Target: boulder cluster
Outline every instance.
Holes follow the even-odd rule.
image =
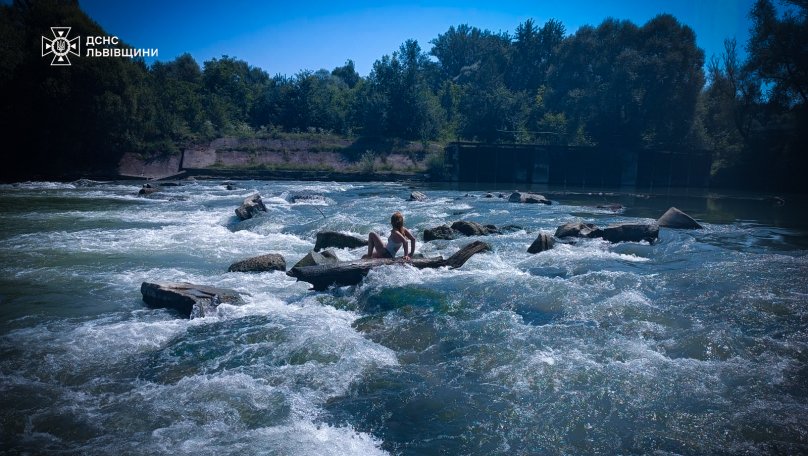
[[[450,227],[450,225],[443,225],[431,228],[425,229],[423,233],[423,239],[425,243],[434,240],[452,240],[464,236],[484,236],[516,231],[520,230],[521,227],[510,225],[499,227],[490,224],[484,225],[471,221],[455,221]]]
[[[629,223],[600,227],[592,223],[572,222],[559,226],[553,234],[542,231],[527,249],[528,253],[535,254],[552,249],[557,241],[565,242],[578,238],[599,238],[612,243],[625,242],[654,242],[658,239],[660,227],[683,229],[702,229],[701,225],[691,217],[675,207],[671,207],[654,223]],[[181,282],[166,282],[162,283],[142,282],[141,289],[143,299],[149,306],[173,309],[190,319],[215,314],[218,304],[244,304],[240,293],[231,289]],[[356,248],[368,246],[368,239],[332,231],[317,232],[314,249],[293,266],[289,271],[299,271],[303,268],[325,266],[330,268],[347,267],[329,248]],[[423,239],[426,243],[435,240],[451,240],[466,236],[488,236],[523,230],[519,226],[509,225],[501,227],[469,221],[461,220],[424,230]],[[282,255],[274,252],[236,261],[229,266],[228,272],[254,272],[287,271],[286,261]],[[238,220],[247,220],[267,210],[258,193],[246,198],[235,211]],[[542,195],[516,191],[507,200],[512,202],[532,204],[552,204]],[[479,246],[471,243],[451,258],[458,257],[457,263],[462,264],[468,257],[481,250]],[[325,201],[321,195],[296,195],[290,198],[290,202],[314,202]],[[419,267],[434,267],[447,263],[442,258],[428,259],[419,256]],[[145,184],[138,193],[147,196],[161,189],[158,185]],[[428,197],[420,192],[412,192],[409,201],[425,201]],[[494,194],[487,194],[491,199]]]

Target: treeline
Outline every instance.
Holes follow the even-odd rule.
[[[805,169],[805,120],[808,71],[806,10],[802,2],[796,0],[786,14],[778,16],[769,0],[759,0],[750,14],[754,21],[747,62],[738,61],[736,44],[728,41],[725,54],[711,59],[705,76],[705,58],[692,29],[669,15],[659,15],[643,25],[613,19],[567,34],[563,24],[553,19],[541,25],[527,19],[511,33],[495,33],[466,25],[451,28],[431,41],[428,51],[411,39],[375,62],[368,77],[358,75],[351,60],[336,69],[274,76],[243,61],[225,56],[198,64],[189,54],[148,66],[140,60],[76,57],[71,67],[53,67],[38,53],[42,36],[48,36],[54,23],[72,26],[71,35],[106,35],[103,30],[80,10],[76,1],[15,1],[0,12],[0,82],[4,138],[14,138],[25,167],[15,169],[14,174],[54,173],[69,169],[100,170],[113,168],[122,152],[173,153],[186,145],[222,136],[266,136],[286,132],[326,132],[353,137],[390,137],[423,141],[537,142],[564,145],[603,145],[634,148],[707,149],[714,151],[716,182],[733,185],[743,178],[745,186],[802,185],[796,171]]]

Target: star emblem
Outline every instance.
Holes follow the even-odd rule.
[[[76,56],[80,56],[80,37],[68,38],[71,27],[51,27],[53,39],[42,36],[42,56],[53,54],[53,58],[51,64],[53,66],[70,66],[69,54],[72,54]]]

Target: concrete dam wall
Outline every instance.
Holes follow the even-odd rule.
[[[516,183],[592,187],[624,187],[647,188],[678,187],[708,187],[712,157],[708,151],[696,150],[637,149],[614,147],[576,147],[541,145],[507,144],[488,144],[455,142],[447,145],[445,157],[445,170],[451,180],[457,182],[490,183]]]

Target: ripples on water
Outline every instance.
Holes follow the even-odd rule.
[[[187,183],[142,200],[134,196],[138,184],[115,183],[88,185],[31,183],[0,186],[0,445],[7,452],[90,454],[425,454],[808,453],[808,317],[808,262],[805,223],[797,202],[776,208],[767,199],[672,196],[550,194],[554,206],[511,204],[483,193],[427,188],[428,202],[406,202],[410,189],[398,184],[355,184],[247,181],[233,192],[214,182]],[[487,238],[495,252],[475,256],[460,270],[415,270],[408,267],[377,267],[361,285],[317,293],[281,273],[225,273],[232,261],[269,252],[281,253],[291,265],[312,248],[316,231],[385,232],[391,212],[402,209],[424,255],[449,255],[469,240],[420,242],[422,229],[461,219],[523,228],[509,234]],[[539,232],[573,220],[607,223],[652,221],[673,204],[706,222],[703,231],[662,230],[655,245],[588,240],[530,256],[525,250]],[[141,281],[186,281],[238,289],[246,295],[244,307],[221,305],[217,316],[189,321],[143,305],[139,289]],[[258,190],[270,210],[255,219],[239,223],[232,212],[241,200]],[[289,196],[305,192],[323,194],[325,202],[288,204]],[[605,202],[623,203],[627,208],[617,213],[592,207]],[[341,259],[359,258],[363,249],[337,251]]]

